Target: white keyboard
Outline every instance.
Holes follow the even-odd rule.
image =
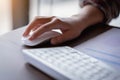
[[[83,53],[72,48],[65,46],[63,47],[46,48],[34,49],[27,49],[23,50],[25,59],[27,60],[27,62],[31,64],[44,72],[53,77],[56,79],[63,80],[120,80],[120,73],[116,72],[116,70],[115,70],[111,67],[98,60]]]

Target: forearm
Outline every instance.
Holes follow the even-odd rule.
[[[74,25],[77,26],[81,26],[82,24],[85,28],[92,25],[102,22],[104,17],[102,12],[98,9],[97,8],[90,5],[86,5],[88,6],[83,7],[79,14],[72,16]]]
[[[118,0],[79,0],[80,2],[81,7],[83,7],[87,5],[91,5],[97,8],[104,14],[104,18],[103,22],[105,23],[109,23],[113,18],[117,18],[119,16],[120,10],[120,1]]]
[[[72,16],[71,17],[66,19],[65,21],[75,27],[79,27],[77,28],[81,30],[82,28],[83,30],[89,26],[102,22],[104,17],[103,13],[98,9],[96,7],[89,5],[87,5],[83,7],[81,11],[77,14]]]

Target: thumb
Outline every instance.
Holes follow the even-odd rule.
[[[51,39],[51,44],[55,45],[65,42],[65,41],[73,39],[73,35],[72,37],[69,32],[70,31],[66,32],[63,34]]]

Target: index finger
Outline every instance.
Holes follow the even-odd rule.
[[[40,27],[35,31],[34,31],[33,35],[29,38],[29,40],[33,40],[45,32],[50,31],[53,29],[68,29],[68,26],[65,26],[63,22],[62,22],[58,19],[54,18],[56,19],[53,19],[52,21],[45,24]]]
[[[50,17],[35,17],[37,18],[33,21],[31,21],[33,22],[29,24],[27,28],[23,34],[23,36],[27,36],[30,32],[30,31],[36,27],[38,27],[42,25],[42,24],[46,24],[45,23],[50,21],[53,17],[54,16]]]
[[[23,34],[23,36],[27,36],[30,32],[35,26],[39,25],[39,22],[36,20],[34,21],[28,25],[28,26]]]

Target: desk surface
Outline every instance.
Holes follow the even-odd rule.
[[[19,29],[18,29],[1,36],[0,39],[0,80],[53,80],[53,78],[42,72],[43,71],[38,70],[30,65],[26,63],[22,55],[22,49],[29,48],[36,48],[45,47],[49,47],[53,46],[48,43],[45,43],[41,45],[34,47],[26,47],[21,44],[21,37],[23,32],[25,28],[24,27]],[[98,24],[96,28],[96,26],[85,30],[81,36],[76,39],[73,40],[57,46],[61,46],[66,45],[73,47],[73,48],[83,42],[109,29],[111,28],[107,26],[99,25],[98,27]]]

